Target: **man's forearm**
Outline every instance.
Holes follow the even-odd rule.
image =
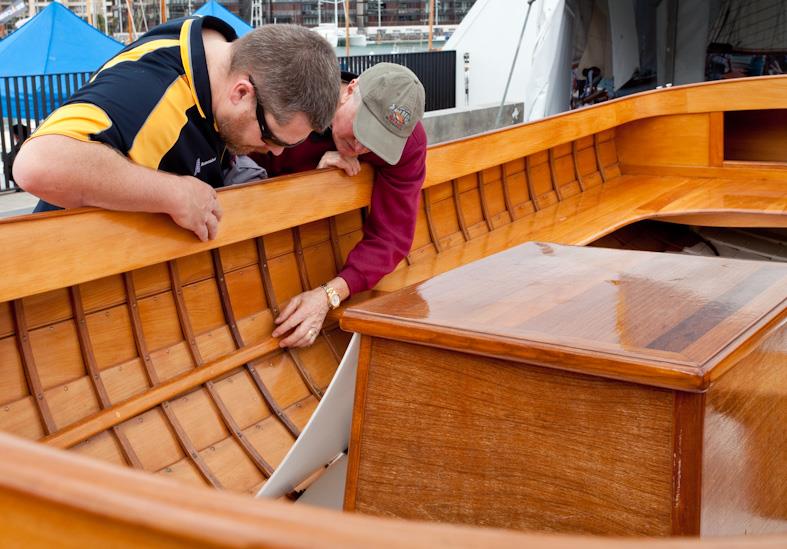
[[[136,165],[108,146],[98,143],[86,143],[64,136],[46,135],[30,140],[20,150],[14,166],[15,181],[24,189],[48,202],[63,207],[95,206],[115,210],[172,213],[179,207],[178,176]]]

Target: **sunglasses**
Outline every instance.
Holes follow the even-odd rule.
[[[295,143],[286,143],[275,136],[265,123],[265,112],[261,102],[259,99],[259,94],[256,86],[252,79],[251,75],[249,75],[249,80],[255,92],[256,108],[256,115],[261,134],[262,140],[266,143],[270,145],[286,148],[291,148],[301,144],[307,139],[305,138]]]

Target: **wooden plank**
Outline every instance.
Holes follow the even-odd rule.
[[[537,211],[541,209],[535,190],[534,186],[532,168],[532,159],[530,155],[525,158],[526,172],[526,176],[528,192],[533,205],[535,210]]]
[[[329,225],[331,248],[333,254],[335,267],[337,273],[341,271],[344,263],[341,253],[341,248],[339,240],[339,235],[335,216],[331,216],[329,219]]]
[[[16,337],[29,392],[33,398],[43,423],[45,434],[50,435],[56,431],[57,427],[45,396],[35,363],[29,337],[24,310],[21,300],[15,300],[12,305]]]
[[[345,508],[366,514],[521,529],[614,536],[662,536],[670,534],[672,471],[672,395],[669,391],[461,353],[375,338],[365,383],[358,388],[367,392],[363,400],[359,432],[353,431],[350,453],[359,465],[350,462]],[[474,391],[457,400],[454,388],[465,385],[471,379]],[[496,394],[493,400],[480,395]]]
[[[244,344],[242,336],[238,328],[227,289],[226,282],[223,273],[221,258],[217,250],[213,250],[213,254],[214,268],[221,297],[222,303],[222,309],[232,334],[235,344],[237,348],[242,348]],[[283,411],[259,375],[258,371],[249,363],[245,363],[244,367],[250,374],[255,385],[261,394],[267,406],[270,410],[296,439],[300,434],[300,431]]]
[[[464,217],[463,209],[461,205],[458,179],[452,179],[452,185],[454,206],[456,213],[459,226],[465,241],[466,242],[472,239],[471,238]]]
[[[606,174],[605,169],[601,157],[599,135],[594,133],[593,140],[593,146],[595,154],[596,162],[597,167],[600,174],[601,174],[602,182],[607,182],[608,178]]]
[[[80,343],[83,359],[88,371],[88,375],[99,398],[99,402],[102,409],[109,408],[111,402],[97,365],[88,329],[79,286],[71,286],[70,295]],[[128,439],[119,427],[115,425],[110,430],[119,443],[124,458],[128,464],[137,469],[141,469],[142,465]]]
[[[273,469],[250,443],[233,417],[215,388],[212,380],[207,380],[204,385],[211,399],[218,409],[220,417],[233,437],[256,466],[267,479],[272,473]],[[190,352],[198,369],[205,365],[196,342],[182,293],[177,264],[172,260],[168,264],[171,280],[171,284],[174,291],[178,316],[184,336],[189,345]],[[203,458],[197,454],[199,461],[195,460],[195,464],[199,467],[201,472],[209,471],[208,467]],[[194,459],[193,446],[189,450],[189,455]],[[218,254],[212,254],[214,265]],[[215,477],[207,479],[213,483]],[[189,441],[187,436],[183,441]]]
[[[682,392],[674,392],[673,431],[672,500],[671,534],[677,536],[698,536],[700,532],[702,508],[701,497],[702,493],[703,427],[705,404],[704,394],[693,394]]]
[[[578,143],[575,139],[572,143],[572,159],[574,166],[575,176],[578,183],[580,187],[581,192],[584,192],[586,190],[579,165],[578,154]]]
[[[292,227],[292,231],[294,246],[294,251],[302,290],[307,291],[311,289],[312,285],[309,279],[308,273],[304,259],[304,254],[301,240],[300,227]]]
[[[552,184],[553,189],[559,201],[563,201],[563,196],[557,176],[557,171],[555,163],[555,156],[554,149],[550,148],[548,151],[549,157],[549,165],[550,173]]]
[[[724,163],[724,112],[713,112],[708,115],[708,124],[711,126],[708,128],[710,155],[708,159],[708,165],[717,167],[721,167]]]
[[[247,346],[221,359],[207,363],[201,368],[185,372],[152,388],[143,394],[137,395],[90,416],[52,435],[47,436],[41,441],[58,448],[67,448],[114,425],[122,422],[159,405],[216,377],[239,367],[248,362],[278,349],[278,340],[270,339],[263,342]]]
[[[494,227],[489,209],[486,193],[484,174],[481,170],[476,175],[477,185],[480,201],[481,210],[483,215],[483,219],[489,231],[493,231]]]
[[[260,269],[262,273],[265,296],[274,318],[279,317],[280,311],[271,275],[263,238],[256,239],[258,250]],[[316,386],[300,360],[297,351],[288,348],[286,351],[290,356],[295,364],[299,374],[307,385],[314,396],[319,399],[322,397],[322,391]]]
[[[424,189],[422,199],[426,217],[427,226],[431,241],[434,246],[437,253],[442,252],[442,246],[439,238],[436,232],[435,224],[433,219],[431,199],[429,189]]]

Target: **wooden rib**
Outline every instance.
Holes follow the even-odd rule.
[[[166,419],[173,428],[179,446],[192,461],[203,478],[214,487],[221,487],[220,483],[204,462],[169,405],[169,399],[177,395],[177,392],[167,392],[166,389],[173,386],[172,382],[179,380],[182,376],[174,378],[168,382],[161,384],[150,357],[144,338],[132,274],[126,271],[124,278],[127,302],[132,322],[132,330],[138,354],[143,361],[149,381],[154,388],[94,415],[84,419],[45,441],[49,444],[62,448],[67,448],[95,434],[160,405]],[[194,388],[189,386],[182,391]],[[156,398],[157,394],[164,398]]]
[[[45,396],[36,367],[28,332],[23,305],[21,299],[13,301],[13,312],[16,329],[16,337],[28,389],[35,402],[40,416],[43,422],[44,430],[48,436],[58,430]]]
[[[488,207],[485,190],[485,184],[483,172],[479,170],[476,175],[482,212],[487,227],[490,232],[494,230],[490,213]]]
[[[532,172],[532,164],[531,157],[527,156],[525,159],[526,172],[527,186],[529,194],[535,210],[537,211],[541,209],[537,198],[535,192],[533,183]]]
[[[280,312],[269,270],[266,252],[264,245],[264,237],[259,237],[255,239],[257,245],[260,269],[262,273],[264,294],[269,307],[273,313],[274,318],[278,317]],[[304,366],[295,350],[287,348],[286,351],[294,363],[299,374],[313,395],[319,400],[322,398],[322,392],[316,385]]]
[[[288,352],[304,382],[307,386],[312,394],[317,400],[321,400],[324,392],[318,387],[306,369],[299,354],[293,349],[288,348],[287,351]]]
[[[335,216],[328,217],[329,223],[329,229],[332,252],[337,274],[340,272],[343,266],[343,261],[341,255],[341,250],[339,236]]]
[[[452,185],[454,206],[456,211],[457,220],[465,241],[471,240],[471,238],[466,224],[461,205],[458,181],[453,178]]]
[[[142,359],[149,382],[153,386],[159,385],[160,379],[153,365],[144,339],[133,280],[133,278],[130,272],[124,272],[124,282],[128,307],[132,323],[132,332],[139,357]]]
[[[222,488],[221,483],[206,464],[204,460],[177,418],[171,409],[169,400],[161,403],[161,407],[170,423],[175,431],[177,439],[181,447],[195,465],[202,476],[215,488]]]
[[[556,194],[559,201],[563,201],[563,197],[557,177],[556,167],[555,164],[554,149],[550,148],[548,151],[548,155],[550,171],[551,179],[553,188]]]
[[[213,263],[221,301],[224,317],[230,329],[236,348],[240,348],[244,346],[242,335],[239,331],[229,295],[219,250],[215,248],[212,252]],[[281,422],[290,433],[297,439],[301,432],[283,411],[263,381],[257,370],[249,362],[243,366],[251,376],[264,401],[269,409]]]
[[[510,218],[512,222],[516,220],[514,207],[511,199],[508,184],[507,171],[506,173],[505,163],[501,167],[501,180],[503,191],[504,202]]]
[[[81,292],[78,286],[69,287],[72,306],[82,357],[88,371],[89,377],[99,398],[101,408],[105,409],[112,405],[108,393],[101,377],[87,328],[87,322],[82,301]],[[118,426],[112,426],[111,430],[118,441],[127,464],[137,469],[143,469],[142,464],[128,439]]]
[[[423,200],[427,224],[428,231],[433,244],[437,253],[442,252],[442,247],[436,232],[433,219],[430,200],[431,198],[429,188],[423,190],[424,195]]]
[[[326,329],[324,327],[321,332],[327,344],[332,355],[338,364],[340,364],[342,358],[328,334]]]
[[[212,379],[204,382],[204,386],[219,412],[220,417],[231,435],[263,474],[268,479],[273,472],[273,468],[259,453],[256,449],[248,440],[216,389]],[[171,283],[174,291],[176,309],[182,332],[189,345],[190,352],[197,368],[202,368],[205,363],[196,344],[196,340],[183,296],[177,265],[175,261],[169,261],[168,265]]]
[[[302,244],[300,234],[300,226],[296,226],[291,229],[293,238],[295,257],[302,288],[305,291],[312,289],[312,286],[309,279],[304,257]]]
[[[187,371],[157,385],[144,392],[129,398],[106,409],[95,413],[45,438],[40,441],[62,449],[68,448],[115,425],[148,411],[158,406],[211,380],[241,366],[245,363],[259,358],[278,349],[277,339],[270,339],[264,342],[247,346],[209,363],[202,367]]]
[[[593,143],[596,161],[599,172],[602,178],[602,182],[606,182],[607,178],[601,158],[600,154],[599,139],[599,134],[593,134]]]
[[[572,142],[572,153],[575,175],[580,188],[581,193],[585,191],[585,186],[582,178],[581,171],[579,166],[578,151],[578,145],[576,140]]]

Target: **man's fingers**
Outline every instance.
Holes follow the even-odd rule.
[[[206,226],[208,237],[208,239],[213,240],[217,236],[218,230],[218,220],[214,215],[210,214],[207,221]]]
[[[199,224],[194,230],[194,232],[198,238],[202,241],[207,241],[209,236],[208,231],[206,224]]]
[[[212,212],[215,216],[219,222],[222,218],[223,214],[223,210],[221,206],[216,197],[214,197],[213,202],[213,207]]]

